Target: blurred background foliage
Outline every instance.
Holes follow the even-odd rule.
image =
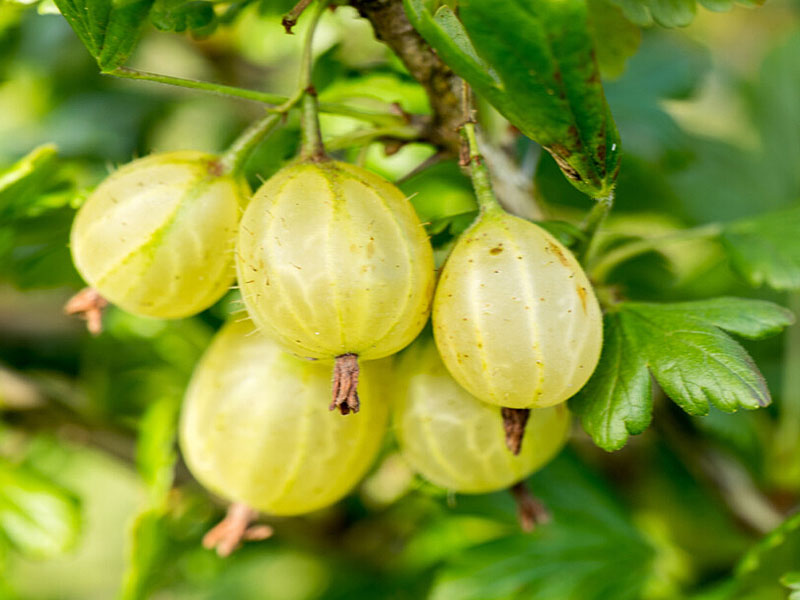
[[[154,151],[182,149],[221,150],[260,112],[259,104],[100,75],[96,64],[51,2],[0,2],[0,165],[14,167],[0,175],[0,560],[0,598],[34,600],[131,598],[312,600],[341,598],[530,599],[780,599],[800,589],[800,518],[788,516],[800,501],[800,326],[768,341],[745,344],[768,380],[775,402],[768,410],[691,417],[657,397],[655,425],[614,454],[597,449],[577,427],[569,448],[530,482],[554,517],[532,534],[520,534],[509,494],[452,497],[412,476],[388,439],[380,460],[364,483],[345,502],[307,517],[270,521],[277,534],[223,559],[200,547],[200,537],[222,514],[223,504],[202,491],[180,464],[173,471],[172,440],[178,405],[192,368],[216,328],[236,308],[233,295],[195,318],[174,322],[141,319],[111,308],[101,337],[89,337],[80,322],[61,316],[62,303],[81,285],[67,251],[69,224],[82,198],[114,166]],[[688,226],[733,220],[796,205],[800,190],[800,1],[772,0],[758,9],[719,1],[642,2],[593,0],[594,10],[613,16],[595,25],[606,92],[625,145],[616,206],[605,233],[607,243],[666,234]],[[157,0],[130,67],[288,95],[295,85],[302,35],[285,36],[279,18],[292,4],[284,0],[224,3]],[[315,42],[315,77],[323,100],[400,105],[410,113],[429,111],[425,94],[352,8],[342,6],[324,18]],[[771,299],[800,312],[800,295],[749,288],[714,242],[689,240],[640,256],[610,275],[632,298],[662,301],[732,295]],[[514,136],[503,119],[484,106],[482,121],[489,140],[512,151],[533,188],[538,216],[577,223],[590,202],[565,181],[554,162],[533,143]],[[468,223],[474,204],[469,184],[453,162],[444,162],[402,181],[431,230],[442,244]],[[409,144],[390,156],[376,142],[339,152],[392,179],[404,178],[435,151],[425,144]],[[296,151],[297,125],[290,121],[249,162],[248,175],[254,185],[274,172]],[[361,125],[348,117],[324,115],[321,126],[327,139],[345,135]]]

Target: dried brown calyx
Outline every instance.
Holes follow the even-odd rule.
[[[86,320],[88,331],[93,335],[97,335],[102,332],[102,317],[104,308],[108,305],[108,301],[95,289],[88,287],[82,290],[69,299],[63,309],[65,314],[70,315],[77,315]]]
[[[535,497],[525,482],[519,482],[511,487],[510,491],[517,505],[517,509],[518,519],[521,529],[526,532],[533,531],[537,525],[547,523],[550,519],[549,513],[543,503]]]
[[[270,526],[263,524],[250,525],[251,522],[257,518],[259,512],[242,503],[234,503],[229,506],[225,518],[205,535],[202,542],[205,549],[215,549],[218,555],[224,557],[228,556],[241,545],[243,541],[257,541],[269,538],[274,531]]]
[[[332,401],[329,409],[334,410],[338,408],[342,415],[346,415],[351,412],[355,413],[359,412],[360,404],[357,390],[359,375],[358,355],[351,353],[336,356],[333,374]]]
[[[520,453],[526,426],[530,415],[530,409],[518,409],[502,407],[501,412],[503,420],[503,425],[505,433],[505,440],[508,448],[515,456]]]

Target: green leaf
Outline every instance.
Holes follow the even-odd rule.
[[[730,596],[736,600],[745,600],[750,598],[766,596],[766,592],[774,592],[769,597],[785,597],[786,592],[782,585],[795,589],[797,580],[791,574],[798,568],[798,556],[800,556],[800,513],[795,513],[764,537],[743,556],[735,571],[737,593]]]
[[[180,402],[178,398],[166,397],[149,405],[140,421],[136,453],[136,462],[138,469],[150,491],[152,506],[163,506],[173,482],[173,472],[177,454],[174,447]]]
[[[628,19],[640,26],[648,26],[655,22],[664,27],[683,27],[688,25],[692,22],[697,11],[697,0],[610,0],[621,8]],[[701,4],[710,10],[718,12],[730,10],[737,3],[733,0],[700,0]],[[764,0],[739,0],[738,3],[747,6],[754,6],[762,4]]]
[[[27,216],[35,211],[41,194],[45,191],[57,169],[56,156],[57,150],[54,144],[45,144],[35,149],[15,163],[0,172],[0,222],[7,223],[13,219]]]
[[[629,436],[641,433],[649,426],[652,412],[652,399],[650,379],[647,371],[645,359],[631,342],[630,335],[634,332],[626,332],[626,324],[620,312],[607,313],[604,319],[604,338],[602,354],[595,372],[584,388],[570,402],[570,407],[581,419],[584,429],[590,434],[597,445],[606,450],[616,450],[623,446]]]
[[[782,585],[793,591],[789,596],[789,600],[800,600],[800,571],[794,571],[785,574],[780,580]]]
[[[611,0],[588,0],[589,15],[588,20],[590,30],[596,50],[598,64],[602,74],[606,78],[617,78],[624,72],[627,59],[634,55],[639,47],[641,40],[641,30],[624,16],[623,12],[617,7],[611,4]]]
[[[597,445],[607,450],[614,450],[624,446],[628,435],[642,432],[651,420],[652,406],[649,372],[668,396],[688,413],[694,415],[706,415],[712,405],[727,413],[740,408],[754,409],[769,404],[771,400],[764,379],[746,351],[725,332],[729,332],[755,339],[771,335],[793,322],[791,313],[770,302],[730,298],[719,298],[705,301],[664,304],[626,302],[619,305],[606,316],[603,353],[593,376],[570,404]]]
[[[515,598],[530,600],[599,600],[603,599],[630,600],[641,598],[642,589],[653,573],[654,551],[630,522],[628,514],[593,475],[570,454],[566,451],[532,479],[532,488],[552,513],[552,522],[539,527],[531,534],[514,534],[455,554],[448,564],[438,571],[430,597],[435,600],[495,600]]]
[[[657,307],[658,312],[664,315],[674,315],[679,318],[686,313],[690,313],[693,319],[704,321],[721,329],[748,339],[761,339],[775,335],[794,322],[795,318],[791,311],[768,301],[727,297],[721,297],[708,300],[685,302],[674,304],[641,305],[649,307]]]
[[[722,239],[734,267],[752,286],[768,285],[777,290],[800,289],[800,210],[800,205],[786,210],[761,215],[753,218],[736,221],[725,226]]]
[[[79,503],[69,492],[45,479],[35,472],[0,459],[0,533],[8,539],[16,549],[27,556],[38,559],[49,558],[65,552],[74,546],[79,536],[81,521]]]
[[[213,3],[202,0],[155,0],[149,14],[150,21],[158,30],[181,32],[188,30],[207,34],[212,33],[216,20]]]
[[[85,46],[96,60],[101,71],[110,71],[122,65],[134,49],[139,39],[141,31],[154,0],[54,0],[56,5]]]
[[[620,145],[618,133],[605,100],[589,27],[585,0],[544,0],[534,3],[517,0],[498,2],[491,0],[463,0],[459,4],[460,23],[447,7],[440,7],[434,16],[429,13],[424,0],[405,0],[405,6],[411,22],[448,65],[527,136],[544,146],[556,159],[570,182],[580,190],[593,196],[605,196],[613,188],[618,168]]]
[[[170,543],[165,513],[160,509],[145,510],[138,515],[131,530],[128,565],[123,580],[122,588],[119,596],[120,600],[143,600],[150,597],[150,593],[158,581],[159,566],[167,557]]]
[[[450,8],[444,5],[437,10],[435,16],[428,11],[425,0],[404,0],[404,5],[408,18],[414,27],[426,41],[434,47],[441,58],[462,77],[466,79],[471,85],[494,104],[501,102],[503,97],[500,81],[491,70],[490,66],[479,57],[466,32]]]

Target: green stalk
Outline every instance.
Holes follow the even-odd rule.
[[[273,132],[284,118],[284,114],[271,113],[250,125],[230,146],[224,153],[219,161],[223,172],[237,174],[241,172],[247,160],[255,149],[268,135]]]
[[[479,149],[475,131],[475,124],[471,121],[464,124],[461,131],[468,148],[469,156],[470,177],[474,188],[480,209],[482,214],[490,212],[501,211],[503,210],[496,198],[493,191],[489,173]]]
[[[595,236],[613,207],[614,197],[613,190],[607,196],[603,197],[595,198],[595,204],[590,211],[587,216],[582,227],[585,234],[585,240],[576,247],[575,253],[581,263],[584,263],[591,249]]]
[[[291,99],[285,96],[192,79],[157,74],[133,69],[126,67],[120,67],[112,71],[104,73],[115,77],[136,80],[153,82],[166,85],[209,92],[215,94],[238,98],[270,105],[266,111],[277,113],[281,112],[281,107]],[[402,122],[402,117],[388,112],[375,112],[345,105],[336,103],[321,103],[320,110],[325,113],[345,116],[381,125],[395,125]]]
[[[718,223],[712,223],[706,225],[677,232],[673,234],[630,242],[612,250],[592,264],[589,270],[593,281],[603,282],[615,267],[626,261],[669,244],[693,240],[714,238],[720,235],[722,228]]]
[[[237,173],[241,171],[247,160],[254,150],[277,126],[292,108],[301,102],[301,124],[302,134],[301,157],[319,161],[325,156],[320,135],[318,120],[318,109],[316,96],[310,84],[313,57],[312,52],[313,35],[323,11],[328,4],[327,0],[321,0],[311,22],[305,39],[301,64],[300,84],[296,93],[281,104],[268,111],[267,115],[247,128],[233,143],[223,155],[220,161],[223,170]]]
[[[328,0],[319,0],[305,37],[299,82],[299,92],[302,96],[301,105],[301,129],[302,135],[300,156],[301,160],[321,161],[327,158],[322,141],[319,123],[319,109],[317,97],[312,82],[313,50],[313,39],[316,28],[322,15],[328,4]]]

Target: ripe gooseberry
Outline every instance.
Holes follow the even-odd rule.
[[[219,173],[218,157],[192,150],[157,154],[131,162],[107,177],[88,198],[78,212],[72,226],[70,241],[73,260],[82,277],[105,298],[131,313],[158,318],[177,318],[189,316],[207,308],[221,297],[234,281],[233,250],[238,221],[249,191],[245,182],[237,176]]]
[[[436,292],[432,316],[435,339],[445,365],[456,380],[472,394],[486,402],[515,409],[552,406],[568,399],[584,385],[597,365],[602,345],[602,315],[591,285],[576,258],[548,232],[533,223],[511,215],[496,206],[484,211],[477,221],[459,238],[444,266]]]
[[[429,313],[435,279],[432,250],[425,231],[407,198],[395,185],[359,167],[327,159],[312,162],[300,162],[282,169],[256,192],[242,219],[237,250],[237,274],[246,308],[261,331],[279,342],[287,350],[302,357],[335,360],[332,409],[338,407],[343,414],[358,410],[358,359],[369,360],[389,356],[409,344],[424,326]]]
[[[274,515],[297,515],[322,508],[340,499],[360,480],[375,458],[385,432],[388,407],[379,393],[385,361],[372,362],[363,369],[361,380],[362,393],[373,400],[366,405],[359,419],[334,418],[326,409],[330,383],[330,370],[318,362],[302,360],[283,352],[275,342],[255,331],[253,324],[248,321],[227,324],[217,335],[197,366],[185,395],[180,424],[180,444],[190,471],[208,489],[225,498]]]
[[[505,448],[503,419],[499,408],[482,402],[463,389],[451,376],[442,362],[432,340],[424,335],[400,356],[397,372],[398,381],[394,405],[394,428],[402,454],[412,468],[433,483],[453,491],[465,493],[486,493],[506,488],[525,478],[551,460],[564,445],[569,431],[570,417],[565,404],[530,411],[525,431],[525,441],[518,456],[513,455]]]

